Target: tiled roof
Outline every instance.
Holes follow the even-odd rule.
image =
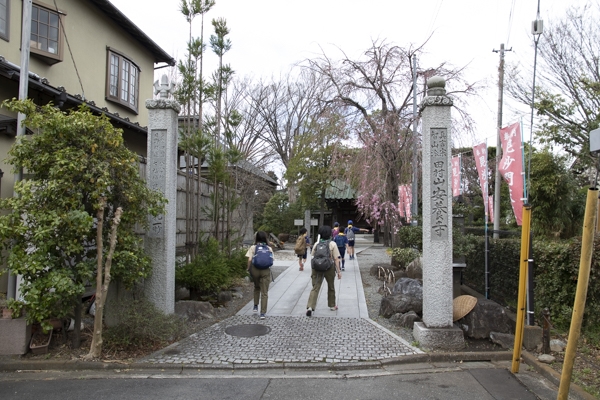
[[[325,200],[354,200],[357,196],[357,192],[346,182],[337,178],[336,180],[332,181],[330,186],[326,189],[325,196]]]

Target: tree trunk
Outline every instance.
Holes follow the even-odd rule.
[[[97,265],[96,294],[95,298],[96,310],[94,322],[94,328],[92,341],[89,352],[84,358],[84,360],[89,360],[100,357],[102,349],[102,340],[103,316],[106,296],[111,279],[110,271],[112,263],[112,259],[116,245],[117,233],[118,226],[120,223],[122,212],[122,207],[117,208],[114,216],[109,239],[109,251],[106,258],[106,262],[103,262],[102,252],[103,248],[102,234],[105,200],[103,200],[98,215],[97,240],[97,255],[98,260]]]
[[[81,344],[81,318],[82,308],[81,297],[77,296],[75,300],[76,301],[74,309],[74,327],[73,334],[71,340],[71,345],[73,349],[78,349]]]

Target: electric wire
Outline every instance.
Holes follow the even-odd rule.
[[[62,18],[58,18],[60,24],[62,28],[61,30],[62,30],[73,65],[81,88],[83,101],[84,100],[86,99],[82,81],[77,67],[69,41],[67,35],[66,30],[62,22]],[[56,13],[60,15],[61,14],[62,14],[59,10],[57,5],[56,0],[53,0],[55,8]]]
[[[511,4],[508,23],[507,38],[506,43],[508,48],[510,41],[510,36],[512,29],[513,20],[515,8],[515,4],[516,0],[513,0]]]
[[[437,6],[437,8],[432,19],[429,29],[429,36],[431,35],[434,29],[435,24],[441,8],[443,3],[443,0],[439,0]]]

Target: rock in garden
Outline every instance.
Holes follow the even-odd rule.
[[[550,340],[550,350],[553,352],[562,352],[564,351],[566,347],[566,343],[563,341],[559,339],[554,339]]]
[[[395,271],[393,272],[395,280],[396,281],[400,280],[402,278],[406,278],[407,276],[407,274],[405,270],[400,269],[400,270]]]
[[[543,363],[549,364],[553,363],[556,359],[555,357],[547,354],[542,354],[537,358],[538,360],[539,361]]]
[[[415,297],[421,301],[423,297],[423,290],[422,283],[418,280],[414,279],[408,278],[402,278],[396,281],[392,290],[392,294],[406,294]]]
[[[511,333],[515,331],[515,323],[508,315],[505,309],[494,301],[487,299],[478,299],[477,303],[471,312],[458,321],[459,325],[465,332],[466,336],[477,339],[482,339],[489,338],[491,332],[507,333]]]
[[[501,346],[502,348],[507,349],[511,349],[515,346],[514,345],[515,336],[512,334],[495,332],[491,332],[489,337],[492,342]]]
[[[193,320],[210,319],[215,318],[216,315],[213,307],[210,302],[202,301],[180,301],[175,303],[175,314],[189,320]]]
[[[403,314],[413,310],[416,313],[422,313],[422,296],[419,298],[405,294],[395,294],[382,298],[379,313],[382,317],[388,318],[397,313],[401,313]]]
[[[406,266],[406,269],[407,277],[414,279],[422,279],[423,274],[422,261],[422,257],[418,257]]]
[[[220,291],[218,295],[217,300],[219,304],[225,304],[230,301],[232,300],[232,293],[229,291]]]
[[[421,318],[414,311],[410,311],[403,314],[398,313],[390,317],[390,321],[394,322],[398,325],[410,329],[414,328],[414,322],[421,322]]]

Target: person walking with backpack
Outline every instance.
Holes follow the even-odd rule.
[[[326,225],[319,228],[320,241],[314,245],[311,254],[312,258],[311,262],[312,274],[311,272],[312,285],[312,289],[309,296],[307,307],[306,315],[310,317],[315,309],[323,278],[327,281],[328,288],[327,297],[328,307],[333,311],[337,310],[334,281],[336,276],[341,279],[340,261],[339,260],[340,255],[336,243],[330,240],[332,231],[330,226]]]
[[[347,246],[349,258],[350,260],[354,259],[355,255],[354,251],[355,239],[355,233],[363,232],[367,233],[370,232],[366,229],[359,228],[353,226],[353,221],[349,219],[348,225],[344,232],[347,237],[348,241],[348,248]]]
[[[306,228],[301,228],[299,232],[300,236],[297,238],[294,250],[298,258],[299,268],[300,272],[304,270],[304,265],[307,259],[307,253],[310,246],[310,239]]]
[[[258,231],[255,235],[255,244],[250,247],[245,255],[248,257],[248,270],[254,282],[254,303],[253,312],[258,312],[258,307],[260,302],[260,319],[265,319],[267,310],[268,300],[268,291],[271,280],[271,273],[270,268],[273,264],[273,251],[271,247],[267,245],[267,234],[263,231]]]
[[[333,239],[337,246],[340,254],[341,264],[341,270],[345,272],[345,256],[346,248],[348,244],[348,240],[347,236],[343,233],[342,227],[339,227],[340,231]]]
[[[339,233],[341,228],[338,222],[335,222],[334,225],[334,227],[332,231],[332,235],[331,235],[333,240],[335,240],[336,237]]]

